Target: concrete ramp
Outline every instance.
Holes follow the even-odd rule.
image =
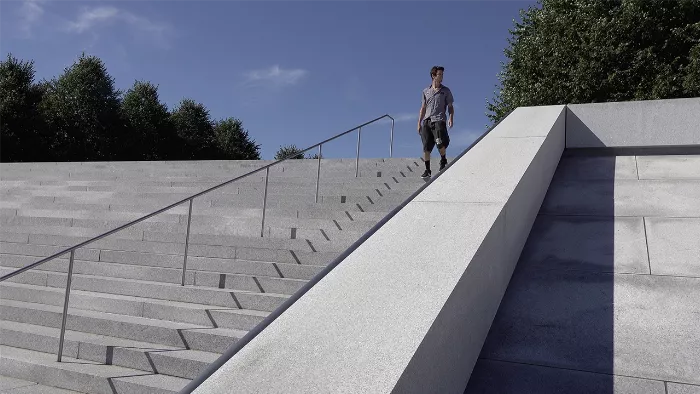
[[[230,390],[243,393],[305,393],[318,392],[389,393],[459,392],[464,389],[514,268],[558,163],[565,144],[565,106],[519,108],[465,155],[455,162],[340,264],[234,356],[198,388],[194,393],[218,393]]]

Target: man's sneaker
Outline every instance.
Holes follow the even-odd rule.
[[[431,177],[431,171],[427,169],[426,169],[422,175],[420,176],[423,178],[427,178]]]
[[[446,167],[447,161],[446,159],[441,159],[440,163],[440,167],[439,170],[441,171]]]

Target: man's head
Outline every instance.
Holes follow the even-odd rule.
[[[430,74],[433,81],[437,84],[441,84],[443,79],[444,67],[440,66],[433,66],[431,69]]]

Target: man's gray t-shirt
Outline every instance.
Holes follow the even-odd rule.
[[[426,108],[425,116],[422,121],[429,118],[432,122],[441,121],[446,121],[447,119],[446,114],[447,106],[453,104],[453,96],[449,88],[442,84],[438,90],[433,89],[432,85],[423,90],[422,97],[422,101]]]

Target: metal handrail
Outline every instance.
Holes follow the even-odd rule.
[[[66,320],[69,301],[71,282],[74,262],[75,250],[90,244],[148,219],[189,201],[187,228],[181,285],[185,286],[186,269],[193,201],[194,199],[237,181],[264,170],[266,170],[261,229],[261,238],[264,234],[264,230],[269,173],[270,168],[315,148],[319,148],[315,202],[318,202],[318,194],[320,178],[321,152],[322,145],[357,130],[358,134],[358,141],[356,162],[355,177],[358,177],[361,128],[386,118],[391,119],[390,144],[390,157],[393,157],[393,139],[395,120],[391,115],[386,114],[336,135],[289,156],[207,189],[130,222],[54,254],[22,268],[0,277],[0,283],[22,273],[35,268],[47,262],[60,257],[70,252],[70,255],[60,338],[59,341],[58,362],[61,362],[65,331]]]

